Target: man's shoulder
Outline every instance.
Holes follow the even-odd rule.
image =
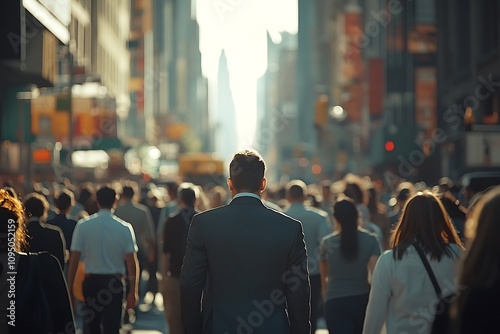
[[[302,229],[302,223],[300,219],[294,217],[289,215],[285,212],[277,211],[270,208],[267,208],[266,213],[267,216],[266,220],[271,221],[277,224],[280,224],[280,226],[286,228],[290,228],[294,231],[297,227],[298,228]]]
[[[376,232],[370,230],[363,227],[359,229],[358,230],[358,236],[365,242],[373,241],[378,242],[378,236]]]
[[[140,203],[127,201],[127,202],[120,203],[115,209],[115,213],[120,213],[118,214],[126,213],[135,212],[133,213],[140,212],[146,212],[150,209],[144,205]]]
[[[140,203],[134,202],[132,203],[132,207],[145,213],[151,212],[150,211],[150,209],[145,205]]]
[[[172,210],[168,212],[168,219],[172,218],[176,216],[180,215],[180,209],[177,207],[173,208],[170,209]]]
[[[298,206],[294,207],[287,208],[289,209],[284,212],[292,216],[298,216],[298,217],[310,220],[319,221],[323,221],[328,218],[328,214],[324,211],[323,210],[308,206]]]
[[[130,223],[114,214],[110,215],[101,215],[97,213],[93,215],[80,220],[78,223],[79,227],[84,229],[87,228],[101,228],[101,224],[112,222],[116,224],[111,224],[119,229],[123,227],[124,228],[132,228],[132,225]]]
[[[49,220],[45,223],[48,224],[56,226],[61,227],[64,225],[75,226],[77,223],[77,221],[71,218],[70,218],[63,216],[59,216],[59,215],[54,218],[50,220]]]
[[[260,209],[260,213],[263,215],[268,215],[276,218],[283,219],[288,219],[297,220],[287,215],[282,212],[266,206],[263,203],[261,207],[247,206],[241,206],[235,207],[228,204],[215,208],[213,208],[197,213],[193,216],[198,220],[210,220],[210,219],[226,215],[230,212],[234,213],[236,209],[238,213],[244,215],[246,211],[244,210],[253,210]]]
[[[58,226],[52,224],[46,223],[40,223],[40,224],[43,229],[44,233],[49,234],[62,233],[62,229]]]
[[[216,208],[213,208],[194,214],[193,219],[202,220],[210,220],[210,219],[221,215],[225,215],[227,212],[231,210],[230,206],[228,205],[224,205]],[[180,214],[180,210],[176,210],[176,213]]]
[[[310,206],[305,207],[305,208],[311,215],[319,217],[326,218],[328,217],[328,213],[325,211],[319,208],[314,207]]]
[[[181,211],[178,209],[171,213],[170,214],[166,222],[166,226],[167,225],[175,224],[181,221],[184,222],[183,219]]]
[[[115,215],[112,215],[111,217],[113,221],[115,221],[117,224],[114,225],[118,227],[119,228],[133,228],[131,223]]]

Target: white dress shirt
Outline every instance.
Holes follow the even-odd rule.
[[[137,252],[137,247],[132,225],[113,215],[110,210],[101,209],[98,213],[79,221],[75,228],[72,241],[71,250],[81,252],[81,260],[85,266],[85,273],[90,274],[125,274],[125,254]]]

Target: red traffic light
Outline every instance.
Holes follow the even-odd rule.
[[[388,152],[392,152],[395,148],[395,144],[392,140],[388,140],[387,142],[386,140],[385,146],[385,150]]]

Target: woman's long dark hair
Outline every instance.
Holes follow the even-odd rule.
[[[359,213],[353,200],[347,197],[341,196],[334,205],[333,210],[334,211],[333,215],[341,227],[340,236],[340,251],[342,256],[348,261],[355,260],[358,256],[358,236],[357,232],[358,228],[358,219]]]
[[[395,229],[391,243],[391,248],[394,249],[394,259],[401,260],[408,247],[414,242],[418,243],[426,254],[430,254],[431,258],[440,261],[443,255],[450,257],[456,256],[459,254],[454,254],[448,244],[454,243],[464,248],[453,225],[443,205],[437,196],[428,191],[418,193],[409,199],[404,206],[400,220]]]

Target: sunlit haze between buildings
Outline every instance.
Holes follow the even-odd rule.
[[[216,143],[216,150],[225,158],[229,159],[231,154],[237,149],[254,147],[258,119],[257,100],[257,81],[266,71],[268,67],[267,54],[268,35],[275,44],[281,43],[281,33],[285,32],[296,35],[298,27],[298,9],[297,0],[281,0],[267,1],[263,0],[249,1],[209,1],[203,0],[196,2],[195,15],[200,27],[200,50],[202,54],[202,70],[209,83],[209,107],[211,111],[210,117],[217,126]],[[234,115],[228,114],[227,109],[218,110],[221,86],[220,73],[226,69],[220,67],[222,55],[225,55],[229,77],[230,92],[234,108]],[[230,140],[235,129],[238,140]]]

